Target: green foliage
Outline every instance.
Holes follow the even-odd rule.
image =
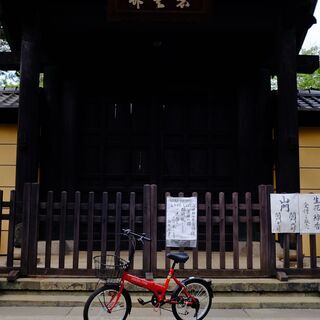
[[[309,89],[319,89],[320,91],[320,68],[319,68],[312,74],[298,74],[297,77],[297,83],[298,89],[302,90]],[[308,55],[320,55],[320,48],[317,46],[307,49],[301,50],[301,54]]]

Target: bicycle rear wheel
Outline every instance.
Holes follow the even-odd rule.
[[[174,315],[177,320],[190,320],[192,319],[197,320],[201,320],[205,318],[209,311],[211,307],[212,301],[212,290],[208,283],[204,280],[199,278],[198,279],[188,279],[183,282],[188,291],[193,297],[197,299],[198,306],[193,306],[187,305],[183,302],[189,301],[186,295],[183,291],[183,288],[179,287],[172,295],[172,298],[180,302],[177,304],[172,304],[172,311]]]
[[[119,291],[119,286],[111,284],[108,284],[93,292],[86,302],[83,313],[83,319],[86,320],[125,320],[130,312],[131,310],[131,299],[129,294],[124,288],[118,302],[111,311],[110,310],[117,298]]]

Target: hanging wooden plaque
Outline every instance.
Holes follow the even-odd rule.
[[[129,21],[131,20],[154,21],[198,21],[204,21],[206,16],[208,16],[210,8],[210,0],[108,0],[108,19],[113,20]]]

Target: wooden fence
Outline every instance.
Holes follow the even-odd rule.
[[[10,201],[3,201],[3,192],[4,191],[0,190],[0,243],[1,247],[0,264],[0,273],[8,273],[15,270],[20,270],[20,263],[15,266],[14,263],[14,248],[15,222],[16,212],[15,207],[16,203],[15,198],[15,191],[11,191],[10,196]]]
[[[165,215],[166,211],[165,198],[169,193],[165,194],[163,199],[158,200],[157,185],[144,185],[143,196],[139,202],[135,192],[128,195],[120,193],[113,194],[105,193],[98,195],[91,192],[87,195],[81,195],[79,191],[73,194],[48,192],[46,201],[39,201],[39,184],[25,184],[22,206],[22,214],[19,218],[16,212],[15,192],[12,190],[10,202],[0,201],[0,219],[9,221],[7,253],[0,260],[0,273],[18,270],[21,275],[93,276],[95,272],[93,262],[94,255],[118,254],[123,258],[127,258],[128,244],[126,240],[121,238],[121,228],[127,228],[145,233],[152,238],[152,242],[146,242],[143,248],[138,248],[133,265],[134,274],[152,273],[155,277],[164,277],[170,262],[164,255],[175,248],[165,248]],[[259,201],[253,204],[250,192],[243,195],[233,193],[231,199],[227,199],[224,193],[215,196],[208,192],[204,195],[191,194],[198,197],[198,247],[193,249],[181,248],[176,249],[190,252],[190,259],[185,265],[180,264],[177,272],[179,276],[198,275],[209,277],[270,277],[275,275],[278,270],[294,275],[320,275],[316,256],[315,237],[310,235],[310,263],[306,266],[302,250],[302,241],[300,236],[297,237],[297,263],[294,267],[290,262],[289,249],[289,235],[284,235],[283,250],[283,261],[277,261],[275,236],[271,233],[270,204],[270,193],[274,191],[271,186],[261,185],[259,189]],[[21,251],[14,246],[15,221],[22,221],[22,232]],[[182,193],[171,196],[184,196]],[[7,212],[2,211],[5,207]]]

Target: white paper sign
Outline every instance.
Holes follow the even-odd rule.
[[[300,233],[320,233],[320,194],[300,194],[299,202],[300,220]]]
[[[299,196],[298,192],[293,194],[270,194],[271,206],[272,233],[300,233],[299,212]]]
[[[192,247],[196,247],[197,237],[197,197],[167,197],[166,202],[166,245],[170,247],[172,246],[175,247],[183,246]]]

